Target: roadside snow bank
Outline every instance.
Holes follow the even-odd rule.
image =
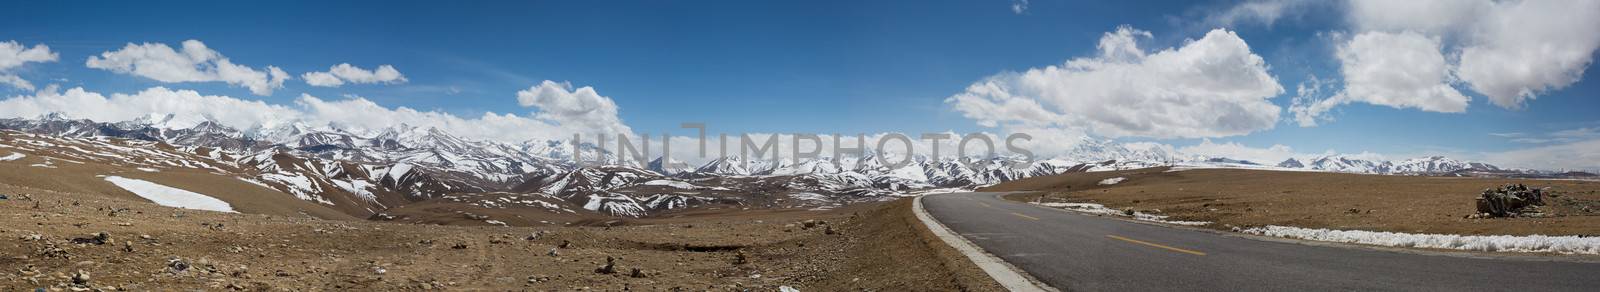
[[[1494,235],[1490,236],[1435,234],[1420,234],[1350,230],[1316,229],[1268,225],[1264,227],[1249,228],[1241,231],[1250,234],[1309,240],[1374,245],[1394,247],[1451,249],[1458,250],[1497,252],[1543,252],[1567,254],[1600,254],[1600,237],[1556,236],[1533,235],[1525,236]]]
[[[928,189],[913,191],[906,194],[909,196],[918,196],[936,194],[952,193],[961,192],[971,192],[975,190],[975,188],[965,188],[956,187],[952,188],[940,188]]]
[[[117,176],[108,176],[104,179],[126,190],[163,206],[236,213],[228,203],[205,195],[166,186],[142,180],[125,178]]]
[[[1115,178],[1110,178],[1104,179],[1098,182],[1099,185],[1115,185],[1127,179],[1124,177],[1113,177]]]
[[[1124,212],[1106,207],[1100,204],[1090,203],[1063,203],[1054,202],[1050,203],[1032,203],[1034,204],[1048,207],[1059,208],[1080,212],[1101,215],[1121,216],[1128,217]],[[1213,222],[1201,221],[1178,221],[1166,220],[1169,216],[1144,213],[1135,211],[1131,217],[1137,220],[1179,225],[1194,226],[1201,226],[1210,224]]]

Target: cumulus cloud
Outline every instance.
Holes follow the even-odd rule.
[[[128,44],[120,50],[103,52],[98,56],[90,56],[86,62],[86,67],[143,77],[166,83],[191,82],[222,82],[232,85],[246,88],[256,95],[271,95],[274,89],[282,88],[284,81],[291,78],[287,73],[275,66],[267,66],[265,71],[236,64],[219,52],[211,49],[199,40],[189,40],[183,42],[180,49],[176,50],[166,44],[158,43]]]
[[[1507,1],[1493,3],[1491,12],[1472,22],[1479,25],[1471,37],[1475,41],[1461,51],[1458,76],[1475,90],[1485,95],[1496,105],[1510,109],[1520,108],[1527,101],[1544,92],[1564,88],[1578,81],[1592,60],[1593,53],[1600,47],[1600,1]]]
[[[14,87],[30,91],[34,89],[34,85],[11,71],[28,63],[54,62],[58,60],[59,56],[56,52],[51,51],[49,47],[43,44],[37,44],[30,48],[15,41],[0,42],[0,83],[8,84]]]
[[[339,87],[346,83],[363,84],[373,84],[377,83],[388,84],[404,83],[408,81],[397,69],[390,65],[382,65],[374,70],[367,70],[346,63],[342,63],[331,67],[328,71],[318,71],[304,73],[301,77],[310,85],[324,87]]]
[[[1012,0],[1011,10],[1016,14],[1022,14],[1026,12],[1029,7],[1029,0]]]
[[[565,126],[587,129],[603,133],[630,133],[631,129],[622,123],[618,115],[618,107],[610,98],[599,95],[594,88],[587,86],[574,89],[570,83],[545,80],[539,84],[518,92],[517,97],[519,104],[525,107],[534,107],[539,110],[534,117],[544,120],[555,122]]]
[[[1451,67],[1460,81],[1487,97],[1495,105],[1509,109],[1517,109],[1544,92],[1564,88],[1578,81],[1592,60],[1592,55],[1600,45],[1600,1],[1494,1],[1484,0],[1462,1],[1446,0],[1402,1],[1359,0],[1350,2],[1347,18],[1358,31],[1408,32],[1412,31],[1456,41],[1444,47],[1456,48],[1451,55],[1459,55],[1459,61]],[[1396,64],[1392,69],[1405,70]]]
[[[1439,39],[1408,31],[1403,33],[1365,32],[1357,35],[1338,47],[1336,55],[1341,64],[1340,71],[1344,79],[1344,89],[1332,96],[1321,100],[1307,99],[1307,91],[1315,95],[1319,89],[1321,80],[1313,79],[1309,88],[1302,85],[1300,91],[1302,98],[1297,98],[1291,109],[1301,126],[1314,126],[1318,117],[1338,105],[1359,102],[1398,108],[1413,108],[1427,111],[1457,113],[1465,111],[1471,99],[1450,86],[1450,66],[1441,52]]]
[[[1065,64],[1032,69],[1022,72],[997,74],[971,85],[963,92],[945,99],[953,108],[984,126],[1024,127],[1069,130],[1081,129],[1093,134],[1112,137],[1194,138],[1241,135],[1272,128],[1278,119],[1281,109],[1269,100],[1284,90],[1267,71],[1266,61],[1251,52],[1249,46],[1233,32],[1221,29],[1211,31],[1198,40],[1188,40],[1182,46],[1148,53],[1138,45],[1138,40],[1151,37],[1151,33],[1124,26],[1105,34],[1099,42],[1099,55],[1068,60]]]
[[[569,139],[573,133],[591,134],[601,132],[593,128],[518,114],[486,112],[479,116],[459,116],[445,112],[421,110],[404,107],[385,107],[365,98],[355,97],[337,100],[327,100],[309,95],[302,95],[291,104],[283,105],[219,95],[205,95],[192,90],[175,90],[162,87],[153,87],[133,94],[113,93],[108,95],[77,88],[62,91],[55,88],[47,88],[31,95],[15,96],[0,101],[0,117],[34,118],[49,113],[63,113],[70,117],[112,122],[133,120],[152,115],[174,115],[189,120],[211,120],[240,129],[269,128],[295,123],[303,123],[314,126],[331,125],[356,132],[375,131],[401,124],[424,128],[434,127],[465,138],[510,142],[518,142],[533,139]],[[628,129],[623,125],[614,125],[609,130]]]

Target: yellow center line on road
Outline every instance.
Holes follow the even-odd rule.
[[[986,203],[980,202],[979,202],[979,204],[983,205],[985,207],[994,208],[990,205]]]
[[[1032,220],[1041,220],[1038,218],[1013,212],[1013,213],[1010,214],[1017,216]]]
[[[1206,254],[1202,252],[1184,249],[1153,243],[1132,239],[1115,235],[1105,235],[1109,238],[1115,239],[1128,242],[1164,249],[1172,251],[1196,255],[1205,256]]]

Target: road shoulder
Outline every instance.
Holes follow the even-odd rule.
[[[913,210],[918,220],[922,222],[931,234],[965,257],[1006,289],[1012,291],[1060,291],[1038,281],[1016,267],[985,251],[936,220],[925,209],[922,201],[925,196],[919,196],[913,200]]]

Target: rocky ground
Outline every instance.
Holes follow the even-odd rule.
[[[44,289],[53,291],[124,290],[238,290],[261,291],[343,290],[380,291],[411,290],[522,290],[777,291],[783,285],[803,291],[906,291],[997,290],[1001,289],[956,252],[931,237],[911,214],[909,200],[855,206],[826,211],[726,211],[627,222],[624,226],[538,227],[452,226],[182,210],[126,199],[89,194],[58,192],[0,184],[0,239],[0,291]]]
[[[1123,171],[1080,173],[1024,179],[981,189],[985,191],[1022,191],[1008,197],[1011,201],[1097,203],[1115,209],[1171,216],[1169,220],[1215,222],[1204,227],[1227,230],[1233,227],[1252,227],[1270,225],[1334,229],[1470,235],[1571,235],[1600,236],[1600,181],[1405,176],[1227,169],[1201,169],[1170,171],[1167,167]],[[1503,186],[1511,183],[1521,183],[1533,187],[1549,187],[1554,194],[1546,197],[1539,216],[1512,218],[1479,218],[1475,200],[1485,189]],[[1102,184],[1106,179],[1124,178],[1113,184]]]

